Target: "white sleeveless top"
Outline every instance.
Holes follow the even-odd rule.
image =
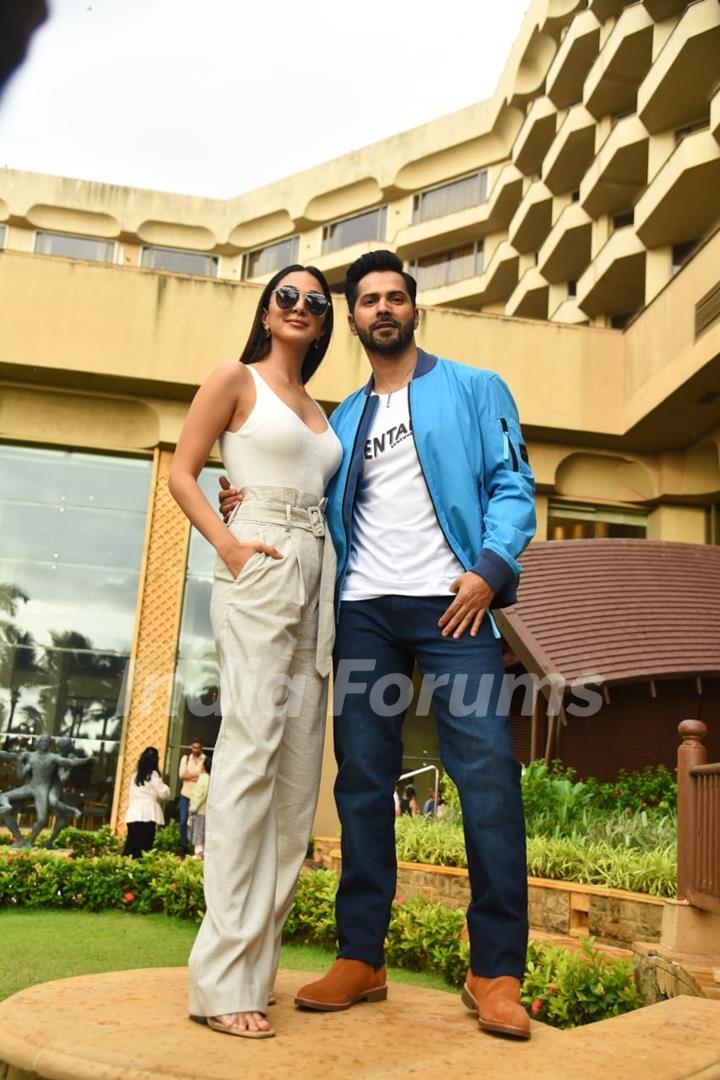
[[[329,481],[337,470],[343,456],[340,441],[328,424],[324,432],[316,435],[271,388],[251,363],[248,367],[255,382],[256,400],[253,410],[238,431],[223,431],[218,439],[222,460],[232,485],[239,489],[249,486],[291,487],[321,498]],[[315,403],[320,413],[325,416],[320,406]]]

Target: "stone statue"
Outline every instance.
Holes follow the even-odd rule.
[[[71,818],[77,818],[81,810],[62,801],[63,786],[73,767],[92,759],[72,755],[72,741],[68,739],[61,740],[59,746],[63,753],[51,753],[52,738],[48,735],[43,735],[38,738],[35,751],[0,752],[0,759],[16,761],[18,776],[23,781],[18,787],[0,794],[0,816],[14,837],[16,846],[31,847],[41,830],[46,827],[51,811],[56,817],[54,829],[45,847],[52,847],[58,834]],[[36,821],[28,838],[24,837],[19,828],[12,805],[29,799],[35,803]]]

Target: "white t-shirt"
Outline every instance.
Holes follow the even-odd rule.
[[[409,416],[408,392],[406,388],[387,395],[376,395],[380,400],[364,449],[364,460],[355,500],[351,548],[340,600],[365,600],[384,595],[430,596],[449,595],[451,582],[465,571],[449,546],[438,522],[416,452]]]

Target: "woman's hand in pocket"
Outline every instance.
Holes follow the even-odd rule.
[[[222,560],[233,577],[237,578],[251,557],[257,553],[265,554],[274,559],[282,559],[283,555],[277,548],[261,541],[252,541],[242,542],[233,538],[226,548],[219,553]]]

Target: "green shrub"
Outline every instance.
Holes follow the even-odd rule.
[[[556,1027],[565,1029],[616,1016],[642,1006],[643,1000],[635,983],[632,960],[610,959],[594,947],[591,938],[582,944],[582,952],[576,953],[552,943],[531,941],[528,948],[526,972],[521,992],[522,1002],[534,1018]]]
[[[123,844],[122,840],[113,834],[109,826],[106,825],[95,831],[78,829],[70,826],[63,829],[58,836],[55,844],[56,848],[69,848],[72,852],[74,858],[83,856],[96,855],[116,854],[121,852]]]
[[[399,861],[461,867],[467,866],[463,828],[461,822],[426,816],[401,815],[395,822],[396,843],[397,857]]]
[[[580,842],[574,838],[530,837],[527,842],[528,872],[531,876],[589,884],[640,892],[662,897],[674,897],[676,893],[676,856],[674,847],[645,852],[618,848],[604,842]]]
[[[626,826],[641,844],[643,830],[653,831],[640,815],[631,815],[625,820],[605,818],[603,826],[597,821],[594,826],[600,836],[604,827],[614,839],[588,840],[580,833],[560,837],[530,836],[527,841],[528,872],[531,876],[599,885],[665,897],[674,897],[676,890],[676,853],[674,840],[667,839],[671,831],[657,826],[654,835],[658,845],[648,850],[623,842],[622,830]],[[403,816],[396,820],[396,844],[399,861],[458,867],[467,867],[463,830],[461,824],[433,818]]]
[[[153,850],[161,852],[178,853],[180,849],[180,832],[178,820],[174,819],[169,821],[166,825],[157,830]]]

